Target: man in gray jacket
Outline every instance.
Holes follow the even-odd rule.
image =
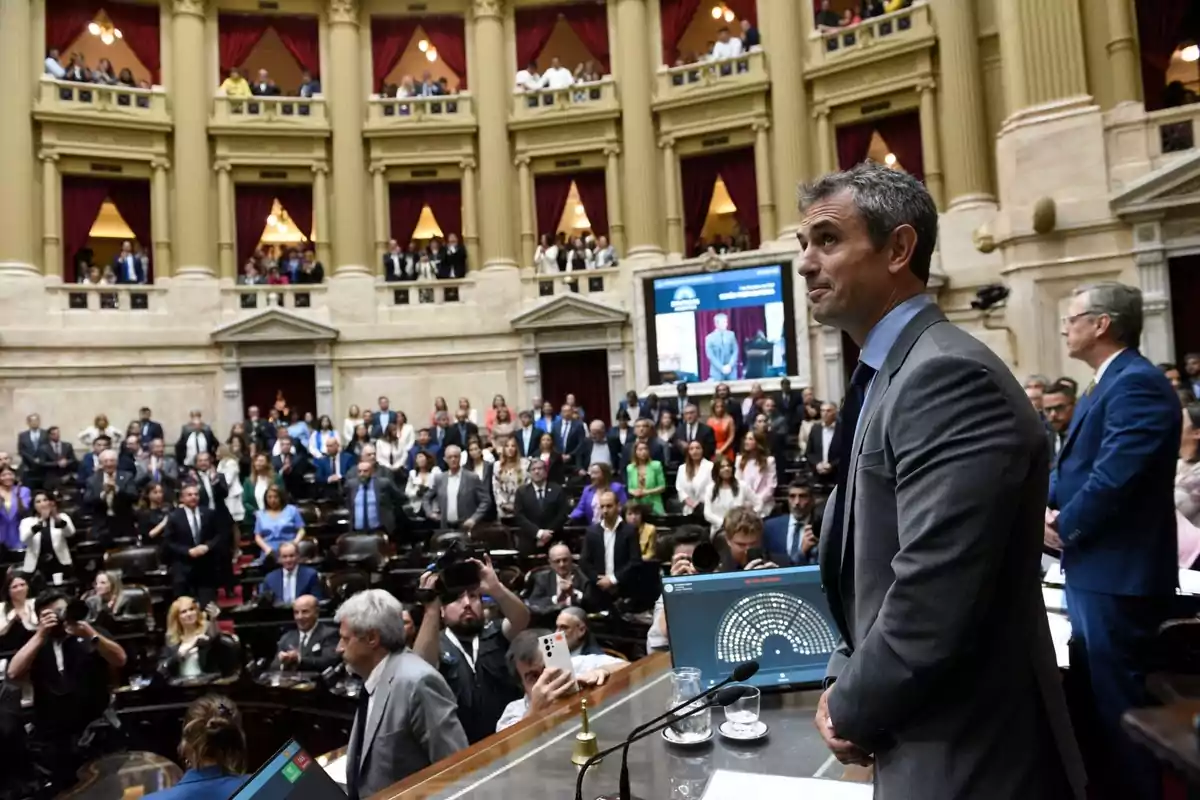
[[[474,472],[461,469],[461,450],[458,445],[449,445],[443,453],[447,469],[435,478],[431,491],[426,494],[423,504],[426,518],[438,521],[441,529],[457,528],[469,533],[487,514],[491,506],[490,490]]]

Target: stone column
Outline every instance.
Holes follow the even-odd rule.
[[[205,24],[207,0],[174,0],[172,23],[172,49],[173,59],[171,97],[174,120],[172,162],[175,168],[174,215],[174,273],[177,277],[200,278],[213,277],[211,238],[210,189],[211,185],[209,144],[207,126],[213,89],[209,82],[208,61],[205,45]]]
[[[921,129],[925,184],[940,211],[945,208],[941,162],[936,101],[932,82],[922,82],[918,88],[920,102],[919,115]]]
[[[170,276],[173,268],[171,250],[169,170],[169,161],[157,158],[151,162],[152,172],[151,186],[153,239],[152,252],[152,263],[156,280]]]
[[[532,266],[532,259],[541,231],[534,231],[537,225],[533,208],[534,200],[533,180],[530,167],[531,161],[530,156],[519,156],[514,163],[518,171],[518,204],[520,231],[520,241],[518,263],[523,266]]]
[[[359,3],[355,0],[329,0],[328,11],[331,62],[324,67],[328,80],[325,96],[329,107],[332,137],[333,194],[335,202],[332,217],[332,235],[335,275],[350,276],[369,275],[366,253],[368,241],[363,130],[365,94],[360,67]]]
[[[479,228],[476,194],[477,190],[476,171],[477,166],[474,158],[466,158],[459,162],[462,170],[461,186],[463,217],[463,229],[461,233],[464,245],[467,249],[468,269],[478,264]]]
[[[664,227],[659,194],[655,148],[655,130],[651,104],[651,84],[655,75],[650,59],[649,22],[646,10],[646,0],[617,0],[616,12],[619,46],[614,49],[615,70],[620,83],[620,101],[622,116],[622,144],[624,168],[622,193],[627,213],[628,256],[660,256],[663,251],[659,236]]]
[[[62,275],[63,257],[61,250],[61,178],[58,167],[59,155],[53,152],[42,152],[40,156],[43,168],[42,190],[43,196],[43,230],[42,243],[43,257],[42,261],[45,273]]]
[[[235,203],[235,191],[231,175],[232,165],[224,161],[215,163],[214,168],[217,174],[217,202],[218,260],[221,277],[235,281],[242,266],[236,262],[236,249],[233,220]]]
[[[623,218],[621,198],[620,163],[620,147],[615,145],[605,147],[605,154],[607,161],[605,174],[606,182],[606,200],[609,224],[609,240],[619,257],[625,254],[627,245]]]
[[[775,177],[773,200],[779,219],[778,239],[793,239],[799,221],[796,200],[796,191],[799,183],[812,174],[806,92],[800,91],[772,91],[770,98],[770,118],[774,131],[772,157],[769,162]],[[804,87],[804,60],[811,24],[805,25],[802,7],[808,4],[802,0],[763,0],[759,4],[760,20],[764,49],[767,53],[772,86]],[[768,238],[764,226],[763,239]]]
[[[659,146],[662,151],[663,173],[664,178],[666,229],[667,240],[666,245],[668,253],[684,255],[685,248],[680,197],[679,172],[679,163],[675,148],[675,138],[668,136],[659,138]]]
[[[484,268],[515,268],[519,262],[515,257],[514,227],[512,216],[504,211],[511,208],[513,195],[512,166],[507,125],[510,101],[512,94],[508,70],[502,67],[512,60],[504,55],[503,0],[472,0],[474,47],[478,63],[488,68],[478,70],[479,80],[471,86],[477,112],[479,169],[480,173],[479,202],[487,211],[480,220],[481,255]]]
[[[1130,17],[1131,5],[1130,0],[1106,0],[1109,37],[1107,48],[1113,81],[1113,95],[1115,102],[1136,102],[1140,96],[1141,74],[1134,43],[1133,28]]]
[[[817,148],[816,171],[821,174],[832,172],[838,167],[833,155],[833,132],[829,109],[825,107],[819,107],[813,111],[813,117],[816,121],[817,133]]]
[[[385,177],[386,167],[381,164],[374,164],[369,168],[372,175],[373,194],[374,232],[376,262],[381,262],[390,238],[388,205],[389,200],[387,183]]]
[[[314,204],[314,235],[317,259],[323,264],[332,264],[332,252],[330,236],[331,230],[331,223],[329,207],[328,175],[329,169],[327,164],[321,163],[313,166],[314,178],[313,184]]]
[[[33,210],[35,178],[35,157],[32,114],[37,77],[33,70],[35,55],[31,34],[33,21],[30,0],[0,0],[0,73],[5,77],[5,89],[0,94],[0,172],[3,177],[3,188],[0,192],[0,274],[16,273],[37,274]],[[47,274],[61,273],[61,261],[42,265]]]
[[[999,29],[1010,35],[1002,36],[1000,42],[1004,83],[1009,114],[1015,115],[1028,108],[1066,99],[1088,97],[1080,10],[1078,0],[997,0]]]
[[[772,171],[769,129],[770,123],[762,119],[751,124],[755,134],[755,143],[754,150],[756,177],[756,189],[760,228],[760,241],[766,241],[775,237],[776,229],[776,220],[775,205],[772,186]]]
[[[974,3],[957,0],[933,0],[932,7],[936,20],[941,68],[939,75],[941,144],[945,160],[945,193],[949,208],[982,202],[994,202],[990,174],[992,143],[987,129],[977,23]]]

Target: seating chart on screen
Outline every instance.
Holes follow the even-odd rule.
[[[756,593],[740,599],[727,610],[717,628],[715,648],[718,659],[733,665],[746,661],[763,659],[764,655],[783,656],[782,647],[789,647],[793,653],[803,655],[827,654],[835,648],[837,636],[820,612],[795,595],[772,591]]]

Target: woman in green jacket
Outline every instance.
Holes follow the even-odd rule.
[[[638,442],[635,446],[631,461],[627,468],[627,479],[626,486],[629,497],[636,499],[649,508],[652,513],[659,516],[664,515],[662,497],[666,488],[665,472],[661,463],[652,459],[648,442]]]

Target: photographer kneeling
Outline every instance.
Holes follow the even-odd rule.
[[[7,676],[11,682],[29,678],[34,690],[34,726],[31,741],[37,760],[50,772],[55,783],[64,787],[75,782],[75,771],[87,758],[81,751],[80,738],[90,724],[102,717],[111,702],[108,681],[109,668],[122,668],[126,662],[126,654],[121,646],[86,622],[87,606],[80,600],[69,601],[66,595],[58,591],[46,591],[34,602],[39,624],[31,639],[16,653],[8,667]]]

